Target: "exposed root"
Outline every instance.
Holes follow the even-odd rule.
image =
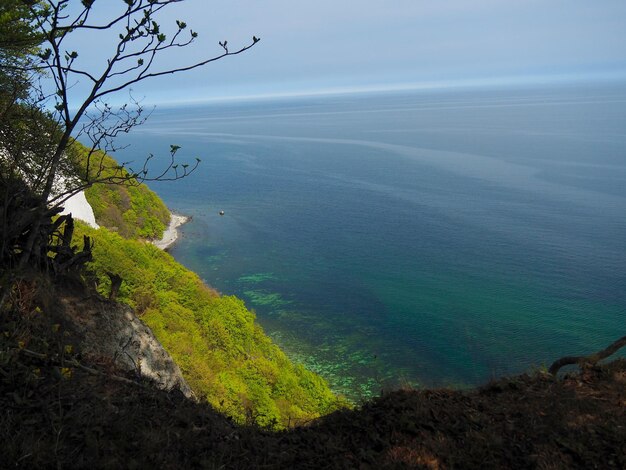
[[[568,356],[560,358],[551,365],[548,372],[553,375],[557,374],[561,368],[567,365],[572,365],[576,364],[580,366],[587,364],[594,365],[598,362],[614,354],[620,349],[626,345],[626,335],[616,341],[606,348],[594,354],[587,356]]]

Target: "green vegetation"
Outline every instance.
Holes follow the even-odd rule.
[[[169,210],[158,196],[144,184],[140,184],[135,180],[131,180],[129,184],[95,184],[85,191],[86,196],[93,209],[98,224],[118,233],[124,238],[137,239],[156,239],[161,237],[170,220]],[[120,172],[124,175],[128,174],[125,169],[121,169],[118,163],[109,156],[101,152],[96,152],[90,159],[98,163],[92,167],[101,173],[100,177],[110,177],[117,176]],[[85,160],[88,150],[76,141],[73,146],[77,150],[79,166],[85,166]],[[90,175],[93,179],[96,175]]]
[[[92,1],[82,1],[83,8],[67,9],[68,1],[28,2],[10,0],[0,6],[0,147],[3,157],[0,162],[0,239],[2,247],[0,270],[0,310],[29,267],[52,276],[78,276],[85,261],[94,255],[89,267],[100,292],[107,295],[111,289],[110,275],[119,275],[123,280],[118,299],[132,306],[178,363],[194,392],[239,423],[252,423],[277,429],[325,414],[343,405],[320,377],[291,362],[254,321],[254,315],[235,297],[218,295],[167,254],[140,240],[160,237],[171,216],[158,196],[139,182],[181,179],[197,167],[174,159],[179,146],[171,145],[169,159],[159,177],[149,178],[144,167],[136,174],[102,152],[111,145],[111,139],[143,122],[141,106],[131,98],[131,104],[113,108],[104,100],[112,93],[156,75],[187,70],[248,49],[259,41],[255,36],[249,45],[229,53],[224,41],[224,54],[186,66],[149,73],[155,55],[189,45],[198,35],[190,29],[188,39],[181,38],[187,24],[176,20],[178,31],[167,41],[152,16],[172,2],[126,2],[106,28],[88,22]],[[114,54],[99,68],[81,70],[78,51],[68,50],[65,39],[80,30],[114,35],[116,26],[130,25],[120,37]],[[94,230],[78,222],[74,233],[68,216],[56,217],[64,198],[84,188],[100,225],[107,228]],[[70,89],[77,79],[91,78],[90,90],[82,103]],[[88,136],[93,145],[89,150],[75,141],[77,135]],[[61,175],[65,181],[65,188],[54,188]],[[74,244],[83,238],[83,249],[79,252]],[[124,53],[127,48],[140,51],[137,55]],[[88,237],[95,243],[92,253]],[[50,80],[37,80],[46,75]]]
[[[197,395],[206,398],[216,409],[230,416],[238,423],[252,423],[278,429],[326,414],[346,404],[344,400],[336,397],[323,379],[299,365],[293,364],[254,321],[255,317],[238,297],[220,296],[204,284],[197,275],[176,262],[170,255],[149,244],[134,240],[128,240],[106,229],[94,230],[77,222],[77,235],[88,234],[95,242],[93,253],[94,260],[89,267],[96,277],[99,291],[106,296],[110,290],[110,282],[107,273],[119,274],[124,280],[117,299],[132,306],[179,365],[187,381]]]
[[[107,296],[112,288],[109,273],[121,276],[123,280],[117,299],[133,307],[178,364],[190,386],[199,397],[203,397],[217,409],[240,423],[253,423],[266,427],[280,429],[326,414],[346,405],[346,401],[334,395],[321,377],[294,363],[279,349],[255,322],[255,315],[245,307],[243,301],[233,296],[220,296],[201,281],[198,276],[175,261],[170,255],[138,239],[159,237],[169,219],[169,211],[157,195],[144,185],[95,184],[86,191],[86,196],[93,208],[98,223],[105,228],[94,230],[78,222],[75,236],[88,235],[94,241],[93,260],[88,267],[95,277],[99,292]],[[119,168],[117,162],[107,155],[101,154],[96,157],[105,161],[96,163],[97,168]]]
[[[35,32],[28,6],[20,0],[3,0],[0,4],[0,65],[0,99],[3,105],[6,105],[6,101],[13,102],[18,98],[23,97],[26,90],[30,85],[30,79],[26,71],[32,64],[29,55],[36,53],[38,45],[43,38]]]

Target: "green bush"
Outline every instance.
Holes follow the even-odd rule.
[[[144,184],[138,184],[135,180],[132,184],[96,184],[85,190],[85,196],[92,207],[98,224],[118,233],[124,238],[133,239],[159,239],[170,221],[170,212],[160,198]],[[113,158],[100,152],[98,152],[91,157],[93,162],[98,162],[97,167],[103,166],[102,177],[112,176],[119,165]],[[75,165],[84,171],[86,164],[87,149],[76,141],[73,147],[76,161]]]
[[[168,254],[145,242],[125,239],[118,234],[104,228],[95,230],[77,222],[77,236],[88,235],[94,240],[94,260],[88,267],[95,274],[99,291],[107,296],[111,288],[107,272],[120,275],[123,279],[118,299],[134,308],[179,365],[187,381],[197,395],[204,397],[218,410],[230,416],[238,423],[255,423],[262,426],[278,429],[326,414],[347,403],[334,395],[325,381],[300,365],[293,364],[255,322],[255,315],[245,307],[243,301],[233,296],[220,296],[201,281],[198,276],[178,263]]]

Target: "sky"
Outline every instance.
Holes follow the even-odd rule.
[[[165,10],[160,20],[165,30],[177,19],[185,20],[200,35],[194,44],[159,58],[154,68],[161,69],[187,65],[221,52],[218,42],[227,39],[231,50],[249,43],[254,34],[262,39],[255,47],[241,55],[230,57],[193,71],[160,78],[134,86],[133,94],[153,103],[195,102],[216,99],[389,89],[471,86],[481,86],[585,80],[626,80],[626,0],[397,0],[318,0],[305,2],[290,0],[235,0],[216,2],[208,0],[186,0]],[[119,31],[106,31],[91,35],[75,35],[75,47],[80,53],[80,64],[87,68],[102,68]],[[120,0],[96,1],[95,15],[103,18],[111,13]],[[84,84],[76,83],[75,92],[81,93]],[[127,95],[121,94],[116,99],[125,99]]]

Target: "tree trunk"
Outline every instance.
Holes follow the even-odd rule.
[[[119,275],[108,272],[107,273],[111,281],[111,288],[109,296],[109,300],[112,301],[116,300],[120,288],[122,283],[122,279]]]
[[[51,161],[45,187],[42,195],[42,199],[40,205],[37,209],[36,216],[32,226],[18,265],[19,270],[25,269],[29,262],[32,255],[33,249],[39,235],[40,228],[47,209],[47,202],[50,196],[56,175],[57,169],[61,158],[68,144],[70,135],[72,128],[65,131],[60,140],[54,155]]]

